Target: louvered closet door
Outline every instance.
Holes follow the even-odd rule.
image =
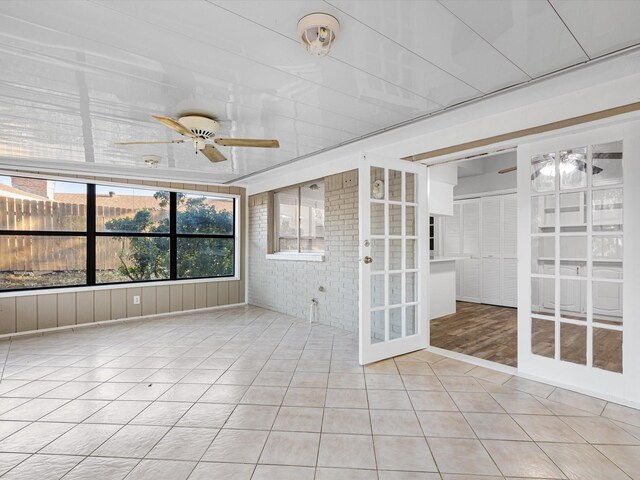
[[[453,216],[445,216],[441,217],[442,233],[442,239],[443,243],[442,248],[443,256],[460,256],[462,252],[461,223],[461,207],[457,202],[453,206]],[[456,271],[456,297],[459,298],[462,293],[462,272],[463,266],[461,260],[455,261]]]
[[[462,254],[470,258],[463,260],[461,290],[460,299],[471,302],[481,302],[480,279],[480,271],[481,267],[480,260],[480,201],[476,200],[465,201],[461,203],[462,215]]]
[[[482,268],[481,291],[481,299],[482,303],[498,305],[502,303],[501,272],[501,201],[500,197],[495,196],[493,197],[486,197],[481,200],[481,215],[482,221],[481,232],[481,256]]]
[[[502,286],[502,295],[501,304],[505,306],[517,307],[517,199],[516,194],[501,196],[502,208],[502,220],[501,224],[502,250],[501,278]]]

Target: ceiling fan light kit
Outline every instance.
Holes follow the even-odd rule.
[[[298,36],[300,41],[310,55],[317,56],[325,56],[329,53],[338,33],[340,29],[340,25],[337,19],[331,15],[323,13],[313,13],[303,17],[298,23]]]

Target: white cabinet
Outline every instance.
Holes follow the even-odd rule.
[[[460,200],[453,202],[453,216],[441,219],[443,251],[445,256],[465,256],[464,260],[456,261],[456,295],[458,300],[516,307],[517,301],[517,206],[515,194],[484,197],[480,199]]]

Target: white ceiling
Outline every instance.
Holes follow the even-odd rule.
[[[0,162],[28,164],[35,161],[46,167],[71,165],[84,170],[108,169],[115,174],[139,173],[144,153],[162,155],[162,165],[154,174],[177,179],[225,182],[451,106],[640,43],[640,1],[530,0],[446,0],[438,1],[386,0],[295,0],[71,1],[3,1],[0,9]],[[151,113],[172,116],[195,111],[218,116],[224,136],[280,139],[280,150],[220,148],[231,161],[213,165],[187,145],[115,147],[113,141],[166,140],[179,137],[150,119]],[[341,23],[341,31],[330,57],[316,58],[307,55],[295,38],[298,18],[317,10],[335,15]]]

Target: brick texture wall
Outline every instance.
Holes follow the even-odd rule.
[[[294,261],[267,259],[269,229],[269,195],[265,193],[249,197],[249,250],[248,273],[249,303],[304,319],[309,319],[310,303],[312,298],[318,298],[317,319],[320,323],[335,326],[353,332],[358,331],[358,195],[357,170],[325,177],[325,262]],[[321,286],[325,288],[324,292],[318,291]]]

